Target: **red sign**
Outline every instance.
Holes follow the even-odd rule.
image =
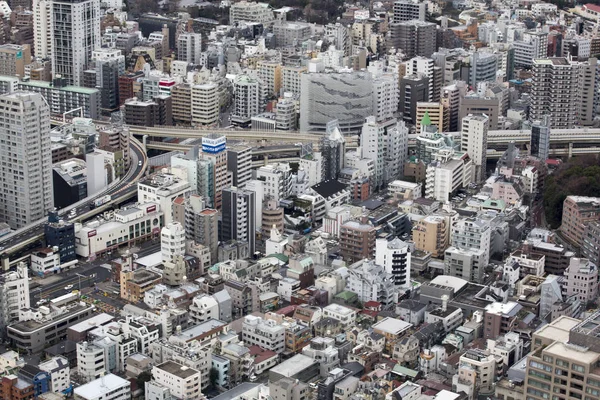
[[[147,211],[146,209],[147,213],[148,213],[156,211],[156,205],[151,206],[147,207]]]
[[[94,231],[89,231],[88,234],[88,238],[95,236],[96,236],[97,232],[96,230],[92,230]]]

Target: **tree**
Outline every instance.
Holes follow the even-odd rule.
[[[215,388],[217,383],[217,381],[219,378],[219,372],[215,367],[211,368],[209,372],[209,376],[210,386],[213,388]]]
[[[136,380],[138,388],[143,389],[144,389],[145,385],[145,383],[151,381],[152,377],[152,375],[150,371],[144,371],[138,375],[137,380]]]

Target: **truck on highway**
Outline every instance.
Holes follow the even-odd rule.
[[[99,207],[111,201],[111,199],[112,199],[110,195],[106,195],[94,200],[95,201],[90,204],[90,207],[91,209]]]

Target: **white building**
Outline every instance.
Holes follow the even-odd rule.
[[[203,398],[201,391],[201,376],[200,372],[194,369],[172,361],[167,361],[152,368],[152,373],[153,381],[159,385],[169,389],[171,395],[176,398],[193,400]]]
[[[130,400],[131,396],[131,385],[129,381],[112,374],[109,374],[76,388],[74,391],[74,396],[75,400]]]
[[[81,257],[94,258],[100,254],[130,243],[147,237],[158,236],[163,225],[163,214],[160,206],[155,203],[144,203],[114,212],[112,220],[97,219],[82,225],[77,224],[75,229],[76,243],[76,254]]]
[[[203,84],[191,85],[191,101],[190,105],[191,109],[191,122],[195,125],[211,125],[216,124],[219,120],[220,110],[219,87],[215,82],[208,82]]]
[[[52,10],[52,0],[33,0],[32,5],[34,28],[34,53],[36,57],[42,59],[51,57],[53,45]]]
[[[84,381],[89,382],[99,378],[109,372],[109,367],[107,364],[107,357],[108,359],[107,349],[88,342],[83,342],[81,343],[77,343],[77,371]]]
[[[55,393],[60,393],[69,388],[71,384],[70,377],[70,372],[69,361],[64,357],[58,356],[50,359],[50,360],[40,363],[38,366],[40,370],[48,372],[50,375],[51,381],[50,386],[50,390]]]
[[[396,303],[398,299],[398,292],[394,282],[394,278],[391,273],[387,272],[381,265],[377,264],[371,260],[361,260],[349,266],[346,287],[345,289],[357,294],[359,300],[363,303],[374,301],[378,302],[385,306],[388,306]]]
[[[180,223],[176,222],[163,227],[161,231],[161,245],[162,261],[165,262],[176,263],[178,256],[184,256],[186,249],[186,233],[184,228]]]
[[[49,273],[60,272],[60,254],[56,246],[52,248],[44,248],[32,253],[31,256],[31,270],[38,275],[43,276]]]
[[[192,303],[189,307],[189,315],[190,321],[195,325],[205,322],[211,319],[216,319],[217,321],[220,317],[219,310],[219,304],[213,295],[201,294],[193,298]]]
[[[268,350],[274,351],[279,354],[285,350],[285,327],[272,320],[263,320],[262,318],[251,315],[247,315],[244,319],[242,327],[242,341],[248,345],[256,345]]]
[[[425,193],[425,197],[443,202],[449,202],[451,194],[455,192],[461,187],[465,187],[472,182],[473,172],[473,161],[466,153],[456,154],[451,150],[440,150],[431,164],[427,166],[426,172]]]
[[[92,51],[101,46],[101,23],[100,0],[90,0],[68,1],[52,0],[52,24],[53,40],[51,52],[52,62],[52,74],[54,78],[60,76],[66,79],[68,83],[77,86],[83,86],[83,75],[92,57]]]
[[[422,183],[417,183],[398,180],[394,180],[388,184],[388,190],[390,194],[399,199],[404,200],[415,200],[423,196],[422,189]]]
[[[323,308],[323,317],[325,318],[329,317],[338,320],[345,327],[354,327],[356,320],[356,311],[347,307],[342,306],[337,304],[331,304]]]
[[[410,288],[411,254],[408,244],[397,238],[390,241],[386,239],[376,239],[375,259],[377,264],[383,266],[386,273],[391,274],[395,286],[406,288]]]
[[[27,266],[23,263],[19,263],[15,271],[10,271],[6,272],[0,276],[0,328],[4,334],[8,325],[19,320],[19,310],[30,307],[29,279]]]
[[[266,23],[274,20],[274,14],[269,4],[265,3],[241,1],[231,4],[230,11],[230,17],[229,22],[232,26],[239,22],[249,22]]]
[[[278,201],[286,198],[290,196],[292,188],[292,174],[290,166],[288,163],[279,163],[275,164],[269,164],[261,167],[256,170],[256,178],[264,181],[264,194],[271,197],[273,200]]]
[[[172,173],[166,172],[153,175],[146,180],[138,182],[138,201],[141,203],[157,203],[164,214],[164,225],[170,224],[173,220],[172,212],[173,202],[177,197],[182,196],[187,197],[191,191],[189,182],[180,176],[175,175],[176,168],[171,168]]]
[[[458,277],[473,282],[482,282],[484,271],[489,262],[490,254],[491,228],[488,221],[477,218],[469,217],[458,219],[452,227],[451,236],[451,244],[453,245],[446,250],[444,262],[445,266],[445,274]]]
[[[231,116],[231,122],[240,125],[249,125],[251,118],[259,114],[263,111],[263,103],[265,96],[266,87],[260,79],[251,77],[247,75],[237,75],[234,81],[234,107]]]
[[[197,65],[201,64],[201,56],[202,52],[201,43],[202,42],[201,33],[187,32],[185,33],[180,33],[177,39],[177,60],[185,61],[189,63]]]
[[[19,92],[0,96],[0,157],[3,161],[0,180],[0,203],[4,204],[0,209],[0,220],[9,224],[12,229],[17,229],[45,217],[53,205],[52,174],[52,161],[50,131],[50,115],[47,102],[40,94],[25,92]]]
[[[487,139],[489,119],[486,115],[468,115],[462,119],[461,138],[461,150],[467,152],[473,161],[475,171],[474,178],[476,182],[481,182],[486,179],[487,145]]]

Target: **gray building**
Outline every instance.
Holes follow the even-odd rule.
[[[325,133],[328,123],[334,120],[338,120],[339,128],[343,134],[360,135],[365,118],[373,114],[373,81],[371,73],[362,71],[354,71],[345,73],[329,72],[324,72],[303,74],[301,78],[300,119],[300,131]]]
[[[470,56],[471,67],[469,84],[474,87],[480,82],[495,81],[498,68],[498,57],[494,54],[486,52],[475,52]]]
[[[345,140],[341,134],[337,121],[334,120],[327,125],[326,134],[321,139],[321,145],[320,145],[322,164],[322,180],[325,181],[338,179],[340,172],[344,167],[345,162],[346,144]]]
[[[13,229],[17,229],[44,217],[54,207],[52,181],[52,155],[50,135],[50,115],[47,103],[41,95],[34,93],[20,92],[0,96],[0,140],[3,144],[0,148],[0,157],[3,162],[1,167],[0,212],[0,222],[7,222]]]
[[[419,2],[408,0],[401,0],[395,2],[393,8],[393,17],[392,22],[397,23],[407,21],[416,20],[425,21],[427,2]]]
[[[201,33],[187,32],[179,35],[177,39],[177,60],[184,61],[192,64],[199,65],[201,62],[201,56],[202,52],[201,43]]]
[[[293,47],[300,46],[303,42],[311,37],[311,28],[310,24],[304,23],[282,21],[284,22],[277,22],[273,27],[273,32],[276,42],[276,47]]]
[[[404,54],[405,58],[411,58],[418,56],[430,57],[436,51],[437,31],[437,24],[415,20],[390,24],[391,40],[391,45]]]
[[[240,145],[236,146],[227,147],[227,170],[232,174],[232,185],[238,187],[243,187],[247,181],[252,180],[252,148],[248,146]]]
[[[234,187],[230,187],[222,190],[222,206],[221,241],[226,242],[232,240],[248,243],[250,255],[255,253],[255,234],[256,230],[254,214],[255,206],[255,193]]]
[[[125,57],[120,50],[102,48],[93,52],[95,67],[95,87],[100,91],[101,97],[101,108],[104,113],[110,113],[118,110],[120,104],[119,93],[119,88],[118,77],[125,74]]]
[[[416,121],[417,102],[426,102],[429,98],[429,79],[427,76],[420,74],[414,74],[403,77],[400,84],[399,105],[399,111],[404,121],[408,123],[414,124]]]
[[[19,349],[36,353],[41,351],[46,347],[57,343],[66,340],[67,334],[67,329],[71,326],[91,316],[94,311],[92,306],[77,304],[68,305],[64,311],[57,315],[50,315],[28,320],[22,321],[12,325],[7,328],[7,334],[10,341]]]

